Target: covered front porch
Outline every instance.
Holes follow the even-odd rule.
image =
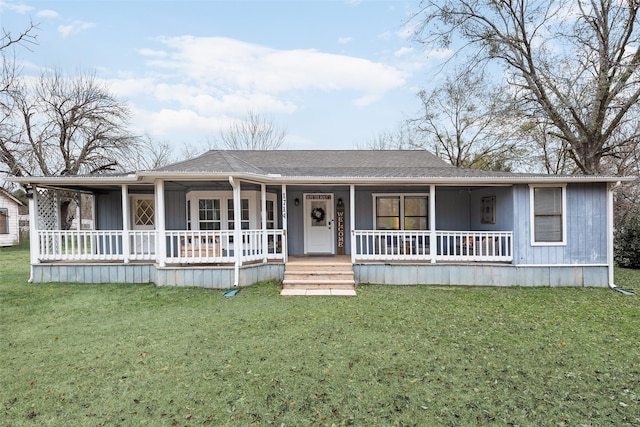
[[[230,182],[157,181],[152,185],[121,184],[118,189],[113,185],[90,188],[62,188],[36,187],[31,190],[32,217],[31,226],[32,263],[53,262],[152,262],[162,266],[215,265],[276,262],[286,262],[289,255],[349,255],[352,263],[408,261],[428,263],[451,262],[512,262],[514,249],[513,212],[508,211],[512,198],[511,187],[479,187],[475,189],[455,187],[415,186],[376,187],[368,186],[307,186],[260,184],[230,179]],[[91,194],[91,228],[62,229],[60,206],[62,197],[82,194]],[[318,236],[329,242],[317,252],[309,242]],[[313,219],[309,212],[313,206],[322,206],[322,222]],[[497,215],[508,220],[496,221]]]

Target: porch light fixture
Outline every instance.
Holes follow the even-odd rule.
[[[295,206],[299,206],[300,202],[299,198],[295,198],[294,203]]]

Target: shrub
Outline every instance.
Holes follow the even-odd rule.
[[[614,258],[616,262],[620,267],[629,268],[640,269],[640,217],[635,217],[620,224],[615,233],[614,248]]]

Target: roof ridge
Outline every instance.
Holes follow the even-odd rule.
[[[232,151],[224,150],[215,150],[222,154],[225,161],[232,170],[235,170],[235,165],[231,164],[228,159],[227,156],[231,157],[238,163],[245,165],[266,175],[266,172],[261,168],[241,158],[234,153],[237,151],[243,151],[241,150],[236,150]]]

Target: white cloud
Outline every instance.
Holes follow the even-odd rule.
[[[165,57],[168,55],[167,52],[159,50],[155,50],[147,48],[143,48],[138,50],[138,53],[144,56],[149,57]]]
[[[112,79],[105,81],[108,85],[110,89],[120,97],[124,97],[126,98],[149,93],[154,91],[156,86],[155,80],[151,78],[140,78],[130,77],[128,78]]]
[[[406,47],[402,47],[394,52],[394,56],[399,57],[405,56],[410,54],[414,52],[414,49],[412,48]]]
[[[21,14],[27,14],[31,12],[34,8],[25,4],[12,2],[6,2],[0,0],[0,11],[6,10]]]
[[[447,58],[453,55],[454,53],[455,52],[451,49],[447,48],[440,48],[436,49],[432,49],[425,52],[425,57],[428,59],[438,59],[438,60]]]
[[[352,37],[349,37],[345,36],[343,37],[339,37],[338,40],[338,44],[342,44],[342,45],[350,43],[352,41]]]
[[[158,111],[135,110],[134,113],[135,120],[132,124],[138,132],[148,134],[156,138],[162,138],[173,135],[182,135],[184,141],[192,141],[199,136],[217,134],[222,130],[228,128],[231,119],[224,116],[211,117],[201,115],[192,110],[184,109],[169,109],[165,108]]]
[[[48,9],[44,9],[37,12],[36,16],[46,18],[57,18],[59,15],[56,11]]]
[[[279,50],[268,47],[220,37],[201,38],[186,36],[160,39],[169,52],[167,57],[163,58],[142,51],[149,59],[148,65],[167,70],[173,70],[180,76],[182,83],[186,81],[199,87],[207,87],[219,92],[215,95],[245,94],[244,97],[252,98],[258,94],[267,97],[299,90],[342,91],[357,91],[363,93],[357,100],[357,105],[364,105],[377,99],[387,91],[403,86],[405,82],[405,76],[402,71],[386,64],[365,59],[321,52],[311,49]]]
[[[89,29],[95,27],[96,24],[94,23],[79,21],[74,21],[68,25],[62,25],[58,26],[57,30],[63,37],[67,37],[71,35],[76,35]]]

